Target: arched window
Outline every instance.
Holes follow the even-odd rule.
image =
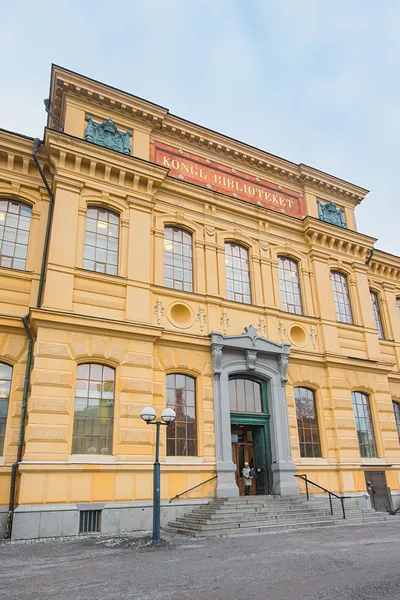
[[[229,390],[230,410],[231,412],[248,413],[263,413],[263,407],[261,389],[261,384],[250,379],[238,378],[229,380]]]
[[[177,227],[167,226],[164,230],[164,285],[169,288],[191,292],[193,291],[193,275],[192,252],[192,235],[188,232]]]
[[[3,455],[7,418],[9,402],[10,392],[12,373],[12,367],[4,363],[0,363],[0,455]]]
[[[282,310],[290,313],[303,314],[301,294],[297,262],[287,257],[281,256],[283,257],[279,257],[279,270],[280,290]]]
[[[0,266],[21,270],[25,270],[32,213],[31,207],[18,201],[10,200],[0,199],[0,243],[1,247],[0,256]]]
[[[251,304],[251,295],[250,282],[249,263],[248,250],[242,246],[231,242],[225,243],[226,273],[227,298],[234,301],[249,304]]]
[[[176,421],[168,426],[167,431],[167,456],[197,456],[197,450],[196,404],[195,383],[195,379],[189,376],[182,374],[168,374],[166,378],[167,396],[166,405],[174,409],[176,413]]]
[[[332,281],[337,321],[350,324],[353,324],[353,319],[349,294],[348,288],[347,277],[339,272],[332,271]]]
[[[78,365],[77,372],[72,450],[72,454],[112,454],[114,397],[114,389],[115,373],[114,369],[100,364],[89,363]]]
[[[393,407],[397,429],[398,435],[400,441],[400,403],[398,402],[393,402]]]
[[[359,446],[360,453],[361,457],[366,458],[376,457],[377,455],[376,445],[372,419],[370,409],[370,405],[369,396],[360,392],[352,392],[352,400]]]
[[[383,323],[381,314],[378,294],[374,291],[370,290],[372,304],[375,321],[379,339],[384,339],[385,336],[384,333]]]
[[[118,270],[119,230],[119,216],[111,211],[102,208],[94,207],[88,207],[87,211],[83,268],[93,271],[117,276]]]
[[[297,421],[301,457],[312,457],[316,458],[322,456],[321,449],[319,429],[316,406],[315,395],[313,391],[309,389],[298,386],[295,390],[295,398]]]

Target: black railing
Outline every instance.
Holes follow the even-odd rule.
[[[346,519],[346,516],[344,502],[345,499],[350,498],[349,496],[341,496],[323,487],[308,479],[308,478],[305,474],[301,475],[299,474],[294,475],[301,479],[305,482],[307,500],[309,500],[309,484],[314,486],[322,490],[327,493],[328,493],[330,506],[331,515],[333,516],[334,514],[332,500],[332,496],[340,500],[342,509],[343,519]]]
[[[214,476],[190,488],[179,494],[178,494],[169,500],[169,504],[170,503],[174,500],[199,487],[215,479],[217,479],[217,476]]]

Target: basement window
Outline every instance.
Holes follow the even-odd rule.
[[[79,534],[96,533],[101,531],[101,510],[82,510],[79,514]]]

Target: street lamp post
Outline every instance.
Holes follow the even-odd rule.
[[[160,428],[162,424],[167,426],[176,420],[176,412],[171,408],[167,408],[162,412],[161,419],[156,421],[156,413],[153,407],[145,407],[141,413],[141,418],[149,425],[151,424],[156,426],[156,443],[155,458],[153,476],[153,544],[158,547],[161,543],[160,530],[160,467],[159,456],[160,434]]]

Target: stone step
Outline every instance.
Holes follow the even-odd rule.
[[[258,524],[270,523],[289,522],[301,519],[303,521],[314,521],[319,519],[334,518],[330,515],[323,514],[317,515],[303,515],[301,516],[294,514],[292,515],[272,517],[256,518],[250,518],[245,520],[241,519],[231,519],[227,520],[221,519],[205,519],[186,517],[177,518],[176,522],[189,525],[194,524],[201,525],[220,526],[234,526],[246,524],[260,523]]]
[[[215,513],[211,514],[203,513],[190,513],[190,515],[185,515],[179,518],[207,519],[211,521],[220,520],[226,521],[239,520],[244,521],[248,519],[257,519],[262,520],[266,518],[271,518],[276,519],[296,516],[298,517],[302,516],[306,517],[327,516],[328,514],[331,516],[330,512],[324,511],[305,511],[300,511],[292,512],[288,511],[276,512],[277,513],[268,512],[249,514],[244,514],[240,513],[236,514],[229,514]],[[354,515],[357,516],[358,512]]]
[[[382,522],[388,519],[385,517],[376,517],[371,519],[357,518],[346,520],[329,519],[325,520],[288,522],[275,524],[266,524],[250,525],[244,524],[240,527],[201,529],[197,529],[190,527],[175,525],[170,525],[167,529],[168,531],[194,537],[208,537],[224,535],[238,535],[248,533],[265,533],[279,531],[328,526],[344,526]]]
[[[240,515],[244,517],[247,515],[253,515],[274,514],[300,514],[305,512],[316,513],[324,513],[328,512],[330,513],[329,509],[320,508],[322,509],[302,507],[297,509],[288,509],[284,508],[280,509],[278,507],[275,509],[269,509],[265,507],[255,510],[244,510],[240,509],[234,510],[204,510],[198,509],[192,512],[193,514],[202,515],[224,515],[228,517],[232,515]]]

